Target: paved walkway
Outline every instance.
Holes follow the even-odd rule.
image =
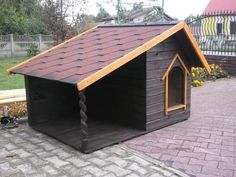
[[[186,121],[173,125],[126,142],[125,145],[148,155],[162,161],[166,164],[183,171],[191,175],[199,177],[215,177],[219,176],[224,177],[236,177],[236,78],[232,78],[230,79],[224,79],[213,82],[208,82],[205,86],[192,89],[192,113],[190,118]]]
[[[144,177],[186,177],[188,176],[171,168],[170,168],[156,160],[126,148],[121,145],[114,146],[103,149],[87,155],[79,152],[45,135],[33,130],[26,125],[20,123],[19,127],[14,129],[0,130],[0,176],[3,177],[76,177],[137,177],[141,176]]]

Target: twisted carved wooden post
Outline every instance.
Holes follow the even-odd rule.
[[[85,104],[86,99],[85,94],[85,90],[79,92],[79,98],[80,112],[81,122],[80,120],[81,127],[82,141],[82,145],[81,143],[82,150],[83,150],[87,149],[88,145],[88,132],[87,117],[86,112],[87,108]]]

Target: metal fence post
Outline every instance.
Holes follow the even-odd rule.
[[[39,51],[43,50],[42,49],[42,35],[40,34],[38,34],[39,42],[39,46],[38,44],[39,48]]]
[[[13,34],[10,34],[10,46],[11,52],[11,56],[14,56],[14,38]]]

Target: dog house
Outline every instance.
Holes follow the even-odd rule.
[[[16,73],[25,75],[25,83],[27,99],[29,125],[35,129],[51,136],[83,152],[87,153],[112,144],[121,142],[134,137],[187,119],[190,114],[190,99],[191,81],[190,70],[192,66],[203,66],[210,72],[208,64],[185,22],[169,23],[137,25],[98,26],[28,60],[8,70],[9,74]]]

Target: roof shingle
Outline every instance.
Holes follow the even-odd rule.
[[[236,13],[236,1],[234,0],[210,0],[210,1],[207,6],[203,13],[203,15],[222,15],[229,14],[227,15],[234,14]]]
[[[57,80],[70,83],[75,84],[88,75],[94,73],[109,64],[150,40],[164,31],[172,27],[174,25],[155,25],[151,26],[114,26],[116,27],[108,26],[101,26],[85,34],[81,37],[66,44],[52,51],[40,56],[37,58],[15,69],[13,72],[38,77],[40,77],[53,80]]]
[[[179,31],[183,30],[191,44],[199,59],[208,72],[210,72],[210,68],[205,58],[197,44],[190,30],[185,22],[179,23],[166,23],[147,25],[130,25],[108,26],[100,26],[90,30],[59,45],[45,52],[44,52],[33,58],[9,69],[8,70],[9,73],[16,73],[58,81],[77,85],[78,90],[82,90],[103,77],[125,64],[156,45]]]

